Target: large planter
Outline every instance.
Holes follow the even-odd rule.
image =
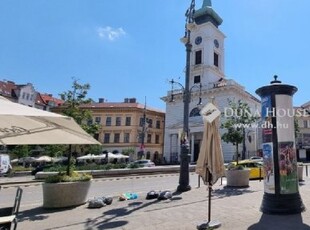
[[[249,183],[250,169],[244,169],[240,170],[226,170],[226,174],[227,184],[225,185],[232,187],[248,187],[249,185]]]
[[[87,195],[92,181],[83,181],[79,182],[72,182],[50,183],[42,183],[43,189],[43,208],[63,208],[76,206],[80,205],[85,204],[87,200]]]

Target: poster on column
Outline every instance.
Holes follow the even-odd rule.
[[[280,142],[278,143],[279,155],[279,159],[280,181],[280,193],[283,194],[289,194],[298,192],[298,181],[296,153],[294,146],[294,142]]]
[[[262,97],[262,108],[261,115],[263,123],[262,124],[263,142],[263,143],[272,142],[272,110],[273,112],[271,105],[271,97],[269,96],[264,96],[266,97]]]
[[[264,169],[264,191],[267,193],[275,194],[275,182],[274,171],[273,152],[273,143],[271,142],[269,143],[263,143],[262,146],[263,153]]]

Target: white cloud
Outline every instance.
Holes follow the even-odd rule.
[[[100,38],[106,38],[110,40],[111,41],[113,41],[118,38],[127,34],[126,33],[121,27],[119,28],[115,28],[115,29],[109,26],[105,26],[107,27],[99,27],[97,30],[97,32]]]

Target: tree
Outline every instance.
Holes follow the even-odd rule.
[[[87,109],[81,108],[83,105],[88,104],[93,100],[87,98],[88,90],[90,89],[90,85],[88,83],[84,84],[79,84],[75,78],[72,85],[72,90],[69,90],[60,94],[61,99],[64,101],[64,107],[62,113],[67,116],[72,117],[85,131],[91,135],[97,133],[100,127],[98,123],[92,123],[92,115],[91,111]],[[70,175],[72,170],[69,169],[72,165],[71,159],[72,153],[72,146],[70,146],[69,154],[68,159],[69,162],[67,170],[67,175]],[[87,152],[87,146],[83,146],[83,149]]]
[[[222,135],[222,140],[227,143],[231,143],[236,146],[235,158],[238,165],[239,153],[239,144],[243,143],[242,159],[246,158],[245,157],[245,130],[248,126],[249,129],[253,123],[258,120],[258,118],[255,113],[252,113],[248,104],[240,100],[236,102],[229,99],[229,104],[230,108],[227,110],[231,113],[225,113],[225,118],[224,116],[225,121],[223,122],[221,127],[226,129],[228,131]]]

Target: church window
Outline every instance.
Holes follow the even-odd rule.
[[[192,117],[201,116],[200,113],[200,109],[197,107],[196,107],[192,109],[189,116]]]
[[[200,50],[198,51],[196,51],[195,54],[195,64],[197,65],[202,63],[202,51]]]
[[[214,65],[218,67],[219,67],[219,56],[215,51],[214,53]]]
[[[194,84],[197,84],[201,82],[200,75],[196,75],[198,76],[194,76]]]

